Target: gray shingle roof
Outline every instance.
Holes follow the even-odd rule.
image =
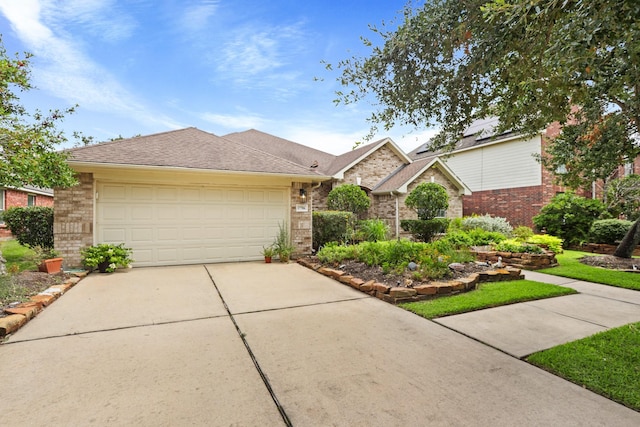
[[[269,153],[280,158],[286,159],[304,167],[311,167],[314,163],[318,165],[316,169],[319,173],[328,173],[331,165],[336,156],[310,147],[275,136],[253,129],[242,132],[232,133],[224,136],[224,138],[237,142],[261,151]]]
[[[70,162],[82,162],[102,164],[168,167],[223,171],[253,172],[290,175],[321,176],[317,171],[285,159],[226,138],[222,137],[192,127],[184,129],[103,143],[69,150],[71,154]]]

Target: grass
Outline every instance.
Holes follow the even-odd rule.
[[[551,268],[539,270],[539,272],[569,278],[619,287],[636,290],[640,290],[640,274],[605,269],[586,265],[579,262],[578,259],[584,256],[594,255],[594,254],[577,251],[566,250],[564,253],[556,255],[559,266]]]
[[[640,412],[640,322],[596,334],[592,336],[533,354],[527,358],[529,362],[559,376]]]
[[[496,282],[482,284],[477,290],[452,296],[417,302],[401,304],[403,308],[428,319],[467,312],[514,303],[534,300],[577,293],[574,289],[549,284],[526,280],[516,280],[518,281]]]
[[[17,240],[7,240],[5,241],[0,241],[0,251],[7,262],[6,266],[8,271],[11,271],[13,265],[17,265],[18,271],[33,270],[37,269],[36,263],[31,258],[34,254],[32,250],[27,247],[20,245]]]

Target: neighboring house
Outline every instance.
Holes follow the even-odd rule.
[[[505,218],[514,226],[533,226],[532,219],[557,193],[564,192],[565,188],[555,183],[553,174],[543,168],[534,156],[543,153],[548,140],[558,135],[560,128],[556,123],[533,137],[526,137],[510,132],[495,136],[492,131],[497,119],[476,121],[469,128],[450,154],[428,151],[425,143],[408,154],[414,160],[439,158],[471,189],[472,195],[465,195],[463,203],[463,215],[488,214]],[[587,197],[591,197],[590,189],[578,192]]]
[[[6,210],[12,207],[41,206],[53,206],[54,197],[53,196],[53,190],[49,189],[41,189],[27,186],[20,188],[0,188],[0,238],[11,237],[11,233],[6,227],[2,219],[2,213]]]
[[[332,188],[343,183],[359,184],[373,199],[368,215],[386,219],[398,235],[398,219],[416,217],[403,206],[406,195],[421,181],[440,182],[450,193],[450,206],[447,216],[460,216],[462,212],[462,195],[471,193],[445,163],[438,159],[413,161],[388,138],[359,148],[339,157],[254,130],[232,134],[221,137],[192,128],[104,143],[70,150],[69,165],[79,173],[80,184],[72,188],[56,190],[54,230],[56,248],[70,265],[80,265],[79,249],[99,242],[124,243],[134,250],[135,266],[148,266],[250,260],[260,259],[262,247],[271,244],[281,222],[288,224],[297,255],[311,253],[312,235],[312,209],[325,209],[327,195]]]

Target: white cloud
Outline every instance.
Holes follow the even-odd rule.
[[[10,22],[14,31],[36,57],[38,67],[32,69],[33,79],[37,87],[71,103],[78,103],[81,107],[100,112],[116,113],[122,116],[131,117],[145,124],[159,124],[165,127],[175,128],[180,126],[168,117],[152,113],[110,74],[87,55],[78,42],[54,31],[48,26],[44,17],[65,14],[58,7],[58,2],[31,0],[22,0],[18,2],[0,2],[0,10]],[[108,4],[108,1],[102,2],[93,0],[91,4]],[[76,16],[84,16],[81,11]]]
[[[258,129],[267,122],[262,118],[254,115],[227,115],[211,113],[204,113],[200,115],[201,119],[213,124],[218,125],[231,130],[246,130],[251,128]]]
[[[215,14],[219,6],[219,1],[215,0],[205,0],[195,4],[187,5],[182,15],[180,20],[182,27],[187,29],[190,31],[199,31],[205,29],[209,23],[209,19]]]

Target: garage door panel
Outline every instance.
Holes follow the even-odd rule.
[[[271,244],[278,231],[278,224],[287,219],[289,210],[289,188],[264,189],[260,188],[200,187],[192,186],[160,186],[137,184],[99,183],[98,188],[100,196],[97,203],[96,220],[96,235],[99,242],[123,243],[132,248],[136,266],[216,262],[259,259],[262,247]]]

